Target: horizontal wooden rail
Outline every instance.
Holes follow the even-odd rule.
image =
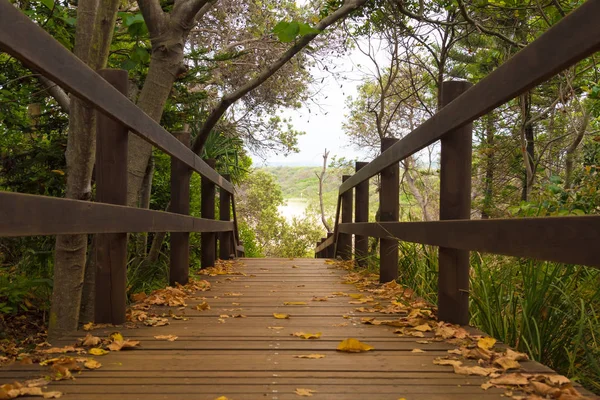
[[[5,51],[75,95],[91,103],[106,115],[120,122],[137,135],[168,154],[178,159],[192,169],[227,191],[233,194],[233,186],[193,152],[148,116],[125,96],[105,80],[8,1],[0,0],[0,50]]]
[[[99,203],[7,192],[0,192],[0,237],[7,236],[24,236],[70,234],[105,233],[138,232],[220,232],[233,231],[235,224],[231,221],[221,221],[198,218],[180,214]]]
[[[318,253],[320,252],[334,243],[335,236],[330,236],[322,243],[316,248],[315,252]]]
[[[588,215],[586,216],[551,217],[475,220],[453,220],[422,222],[347,223],[338,225],[340,232],[383,238],[393,238],[399,240],[443,247],[520,257],[524,257],[570,264],[579,264],[600,267],[600,215]]]
[[[471,122],[553,76],[569,66],[600,50],[600,25],[597,20],[600,10],[600,1],[588,0],[533,42],[462,95],[443,108],[436,114],[356,173],[339,187],[340,195],[379,173],[385,168],[399,162],[436,141],[449,132]]]

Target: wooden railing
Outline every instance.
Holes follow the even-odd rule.
[[[461,324],[469,323],[468,297],[469,287],[469,251],[475,251],[600,267],[600,215],[481,220],[470,220],[471,198],[472,122],[570,66],[600,50],[600,25],[596,22],[600,11],[600,0],[589,0],[473,87],[466,82],[444,82],[442,89],[442,108],[432,117],[401,140],[387,139],[382,141],[382,154],[367,164],[357,162],[355,175],[345,176],[339,190],[334,232],[316,245],[316,256],[351,259],[353,250],[358,261],[367,253],[367,237],[381,238],[380,251],[380,282],[387,282],[398,278],[398,240],[439,246],[438,315],[441,320]],[[428,222],[398,222],[399,206],[399,162],[438,140],[441,141],[440,182],[440,221]],[[368,180],[376,174],[380,174],[380,222],[368,223]],[[354,223],[352,219],[353,188],[356,202]],[[355,246],[352,248],[352,235],[355,235]]]
[[[201,262],[202,267],[214,266],[218,233],[221,259],[243,254],[244,250],[239,241],[235,211],[234,189],[227,176],[221,176],[214,169],[214,160],[203,160],[190,150],[190,137],[188,132],[169,133],[127,98],[127,71],[106,69],[96,73],[8,1],[0,0],[0,50],[7,52],[31,68],[95,107],[97,111],[96,202],[90,202],[0,191],[0,236],[21,236],[75,234],[96,234],[96,248],[94,256],[97,264],[95,322],[119,324],[125,322],[126,288],[127,232],[171,232],[170,253],[170,284],[187,284],[189,276],[189,232],[201,232],[202,249]],[[129,131],[171,156],[171,212],[126,207],[128,142]],[[201,174],[201,219],[189,216],[190,194],[190,177],[192,171]],[[220,220],[215,220],[215,186],[220,187]]]

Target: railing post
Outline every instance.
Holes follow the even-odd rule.
[[[208,219],[215,219],[215,184],[203,177],[201,179],[201,217]],[[215,249],[216,245],[216,236],[214,232],[203,232],[201,235],[201,268],[213,267],[215,264],[216,253]],[[212,159],[207,159],[206,162],[211,168],[215,168],[216,164],[216,160]]]
[[[231,194],[222,188],[219,190],[220,196],[219,198],[220,204],[219,208],[220,218],[221,221],[231,221]],[[226,260],[230,258],[232,254],[232,232],[221,232],[219,235],[219,259]],[[224,174],[223,178],[230,182],[230,174]]]
[[[341,223],[352,223],[353,196],[353,190],[351,189],[341,195]],[[339,233],[338,238],[337,251],[339,256],[344,260],[352,260],[352,234],[343,233]],[[342,175],[342,182],[344,182],[351,177],[349,175]]]
[[[323,258],[334,258],[334,252],[335,244],[330,244],[324,251]],[[329,232],[328,234],[327,232],[327,240],[335,234],[333,232]]]
[[[126,320],[126,274],[127,252],[127,232],[122,233],[96,234],[95,260],[96,268],[95,293],[95,322],[102,323],[123,324]],[[96,111],[96,201],[106,203],[121,205],[127,205],[127,169],[128,147],[128,129],[123,125]],[[126,96],[128,91],[128,74],[126,70],[104,69],[98,71],[101,76]]]
[[[369,181],[368,179],[355,186],[355,222],[368,222],[369,204]],[[367,263],[366,257],[368,253],[368,236],[362,235],[355,235],[355,255],[354,257],[360,267],[365,267]],[[369,164],[366,162],[356,162],[355,167],[355,171],[357,171]]]
[[[380,222],[399,222],[399,164],[395,163],[381,171],[380,206]],[[398,240],[386,238],[381,238],[380,243],[380,282],[385,283],[398,279]],[[381,142],[381,149],[382,153],[398,141],[398,139],[392,138],[383,138]]]
[[[470,219],[471,205],[471,175],[472,153],[472,123],[444,135],[441,140],[440,183],[440,220],[463,219]],[[468,304],[470,253],[468,251],[439,247],[438,301],[438,318],[443,321],[464,325],[469,324],[469,313]],[[449,81],[443,83],[441,105],[443,107],[467,90],[473,84],[463,81]]]
[[[171,212],[188,215],[190,210],[190,181],[191,173],[190,168],[173,156],[171,158]],[[189,277],[189,232],[172,232],[170,238],[170,272],[169,277],[170,285],[173,286],[177,283],[184,285],[188,283]],[[172,133],[176,138],[189,148],[190,144],[190,133],[186,130]]]
[[[315,254],[315,258],[322,258],[322,251],[316,251]],[[323,242],[323,239],[318,240],[316,243],[315,249],[319,247]]]

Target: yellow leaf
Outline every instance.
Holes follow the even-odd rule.
[[[284,302],[284,305],[288,306],[293,305],[307,305],[307,303],[306,302],[294,301],[292,302]]]
[[[89,354],[97,356],[101,356],[106,354],[109,352],[105,350],[100,348],[93,348],[88,351]]]
[[[64,176],[65,174],[65,172],[64,171],[55,169],[56,170],[51,170],[51,172],[52,172],[59,175]]]
[[[223,396],[221,396],[215,399],[216,400],[232,400],[228,398],[229,397]]]
[[[195,309],[199,311],[210,310],[210,307],[208,303],[204,301],[205,302],[199,303],[201,304],[196,305]]]
[[[317,339],[321,337],[321,332],[318,332],[314,334],[310,333],[298,332],[296,332],[291,334],[293,336],[300,337],[304,339]]]
[[[350,293],[349,295],[348,293],[348,296],[355,299],[359,299],[363,297],[363,295],[361,294]]]
[[[345,319],[349,319],[352,317],[349,315],[343,315],[341,316]]]
[[[477,346],[485,350],[489,350],[495,345],[496,341],[497,340],[491,337],[487,337],[485,338],[480,338],[477,343]]]
[[[112,334],[111,333],[110,338],[114,341],[124,341],[124,339],[121,333],[117,332]]]
[[[94,324],[93,322],[89,322],[89,323],[83,325],[83,329],[86,331],[89,331],[93,329],[94,328]]]
[[[337,347],[337,351],[348,352],[353,352],[351,353],[373,350],[374,347],[353,338],[349,338],[342,341]]]
[[[101,367],[102,365],[102,364],[93,359],[89,359],[84,363],[84,367],[88,369],[97,369]]]
[[[285,328],[284,327],[274,326],[269,326],[268,329],[276,330],[280,330]]]
[[[308,397],[312,397],[316,390],[307,389],[301,388],[297,388],[294,393],[300,396]]]
[[[416,348],[414,349],[410,352],[417,353],[425,353],[425,351],[421,349]]]
[[[273,316],[277,319],[289,319],[289,314],[281,313],[273,313]]]
[[[294,356],[295,358],[312,359],[320,359],[325,357],[325,355],[321,354],[310,354],[308,355],[298,355]]]

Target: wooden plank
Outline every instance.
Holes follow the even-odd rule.
[[[0,191],[0,237],[13,236],[27,236],[69,234],[103,233],[142,232],[213,232],[230,231],[234,228],[232,222],[217,221],[160,211],[75,200]]]
[[[328,236],[326,240],[318,246],[316,247],[315,252],[317,253],[322,251],[333,244],[334,244],[334,235],[330,236]]]
[[[94,255],[96,272],[95,281],[94,321],[101,323],[107,323],[120,324],[126,321],[126,309],[127,233],[102,233],[97,235]],[[96,113],[96,197],[97,202],[126,206],[127,202],[128,131],[126,126],[100,113]],[[128,88],[128,73],[124,70],[103,69],[99,71],[100,75],[121,93],[127,96]]]
[[[380,221],[399,221],[399,184],[400,180],[399,171],[399,164],[395,163],[382,170],[380,176],[381,185],[379,193],[380,203]],[[380,238],[380,282],[383,283],[393,281],[398,278],[399,246],[396,240],[385,238]],[[397,138],[383,138],[381,141],[381,151],[384,152],[399,142]]]
[[[352,260],[352,234],[339,234],[338,236],[335,256],[340,256],[344,260]],[[341,196],[341,219],[342,223],[352,223],[353,195],[351,191],[349,191]],[[342,175],[342,182],[349,179],[350,175]],[[328,238],[323,238],[321,243],[324,243]]]
[[[369,210],[369,181],[368,179],[358,184],[355,188],[355,217],[354,222],[368,222]],[[355,235],[355,256],[354,258],[360,266],[365,267],[367,263],[366,258],[368,254],[368,236],[360,235]],[[368,165],[368,162],[355,162],[355,171],[358,171],[367,165]]]
[[[465,220],[470,219],[471,207],[471,175],[472,153],[472,130],[474,126],[470,123],[450,132],[441,138],[440,165],[440,220]],[[470,253],[466,250],[443,247],[439,247],[438,267],[438,319],[452,323],[464,325],[469,324],[469,287]],[[442,92],[441,107],[446,106],[472,86],[469,82],[459,81],[449,81],[442,84]]]
[[[175,157],[171,157],[170,183],[171,197],[171,212],[184,215],[189,215],[190,211],[190,185],[191,171],[185,164],[181,162]],[[173,232],[170,236],[170,258],[169,281],[171,286],[176,286],[177,283],[182,284],[187,284],[189,279],[189,232]],[[190,135],[189,131],[182,131],[172,133],[177,139],[187,147],[190,147]]]
[[[215,216],[215,186],[213,182],[206,178],[202,177],[201,182],[201,217],[210,220],[214,220]],[[216,258],[216,235],[212,232],[204,232],[201,236],[201,268],[206,268],[214,266]],[[209,159],[205,161],[212,168],[214,168],[217,160]]]
[[[393,222],[340,224],[340,231],[377,237],[382,237],[437,246],[519,257],[524,257],[570,264],[577,264],[600,267],[600,249],[597,245],[600,241],[600,216],[596,215],[581,216],[475,220],[456,220],[421,222]]]
[[[221,221],[231,221],[231,195],[226,191],[220,189],[219,198],[219,216]],[[233,253],[232,250],[232,240],[233,238],[229,232],[225,233],[219,233],[219,257],[223,260],[228,260]],[[224,178],[228,180],[230,179],[230,175],[224,175]]]
[[[127,98],[90,68],[18,9],[9,2],[3,1],[0,4],[0,49],[12,55],[34,70],[39,72],[70,92],[96,106],[100,111],[123,124],[140,137],[170,155],[178,159],[211,181],[233,194],[233,186],[212,169],[194,153],[170,134]]]
[[[600,50],[600,26],[595,19],[600,13],[600,2],[592,0],[584,3],[537,39],[487,76],[473,87],[414,130],[395,145],[376,158],[366,167],[356,173],[340,187],[339,194],[344,193],[363,181],[379,173],[385,168],[404,159],[440,139],[445,134],[469,123],[548,79],[568,67]]]

